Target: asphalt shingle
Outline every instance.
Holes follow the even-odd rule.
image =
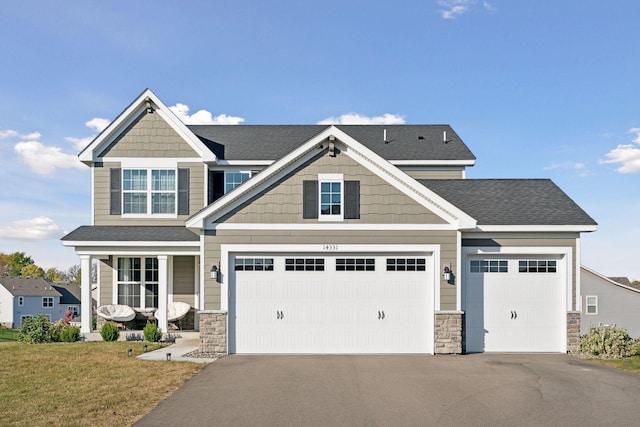
[[[81,226],[64,236],[61,240],[66,241],[147,241],[180,242],[186,241],[195,242],[199,241],[199,236],[186,228],[182,226]]]

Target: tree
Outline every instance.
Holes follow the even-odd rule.
[[[45,271],[40,267],[34,264],[29,264],[22,268],[20,272],[20,276],[22,277],[43,278],[45,277]]]
[[[33,258],[26,256],[24,252],[15,252],[5,256],[5,261],[8,268],[8,275],[13,276],[20,276],[23,268],[29,265],[33,265],[34,263]]]
[[[9,276],[11,272],[11,268],[8,261],[8,255],[4,254],[5,253],[0,253],[0,276]]]
[[[67,270],[66,276],[66,280],[70,283],[81,285],[81,266],[77,264],[72,266]]]
[[[54,267],[50,267],[52,268],[47,269],[45,273],[45,277],[46,279],[54,282],[58,282],[66,280],[66,274],[62,271]]]

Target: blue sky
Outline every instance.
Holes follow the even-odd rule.
[[[193,1],[33,2],[3,2],[0,12],[0,182],[0,252],[26,251],[40,266],[65,268],[79,262],[72,249],[62,247],[58,237],[89,221],[89,169],[77,163],[76,153],[109,121],[113,119],[148,86],[169,106],[184,105],[176,109],[188,121],[258,124],[308,124],[353,113],[361,123],[373,119],[413,124],[450,123],[479,159],[468,171],[467,178],[551,178],[599,223],[599,230],[582,237],[582,263],[604,274],[640,278],[640,109],[638,105],[640,82],[640,1],[594,1],[432,0],[389,2],[349,1]]]

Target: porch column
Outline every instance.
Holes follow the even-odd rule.
[[[158,326],[163,333],[168,331],[167,313],[168,293],[168,255],[158,255],[158,307],[155,316],[158,320]]]
[[[91,257],[88,255],[80,255],[81,265],[81,333],[91,333],[92,315],[91,281]]]

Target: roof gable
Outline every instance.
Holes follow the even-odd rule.
[[[227,214],[247,200],[265,190],[275,182],[318,154],[322,150],[326,150],[329,144],[334,144],[339,147],[341,151],[420,204],[457,228],[470,228],[475,227],[475,220],[471,217],[432,191],[423,186],[383,158],[340,129],[335,126],[327,126],[320,132],[265,169],[259,174],[190,218],[186,223],[187,227],[205,228],[205,219],[209,218],[213,222]]]
[[[212,162],[216,160],[216,157],[198,137],[193,134],[189,129],[150,89],[146,89],[84,149],[79,153],[79,159],[87,165],[100,160],[100,156],[104,150],[120,137],[122,133],[134,123],[140,116],[148,111],[158,114],[205,162]]]
[[[604,283],[638,293],[640,293],[640,289],[615,281],[583,265],[581,265],[581,269],[585,272],[589,273],[600,279]]]

